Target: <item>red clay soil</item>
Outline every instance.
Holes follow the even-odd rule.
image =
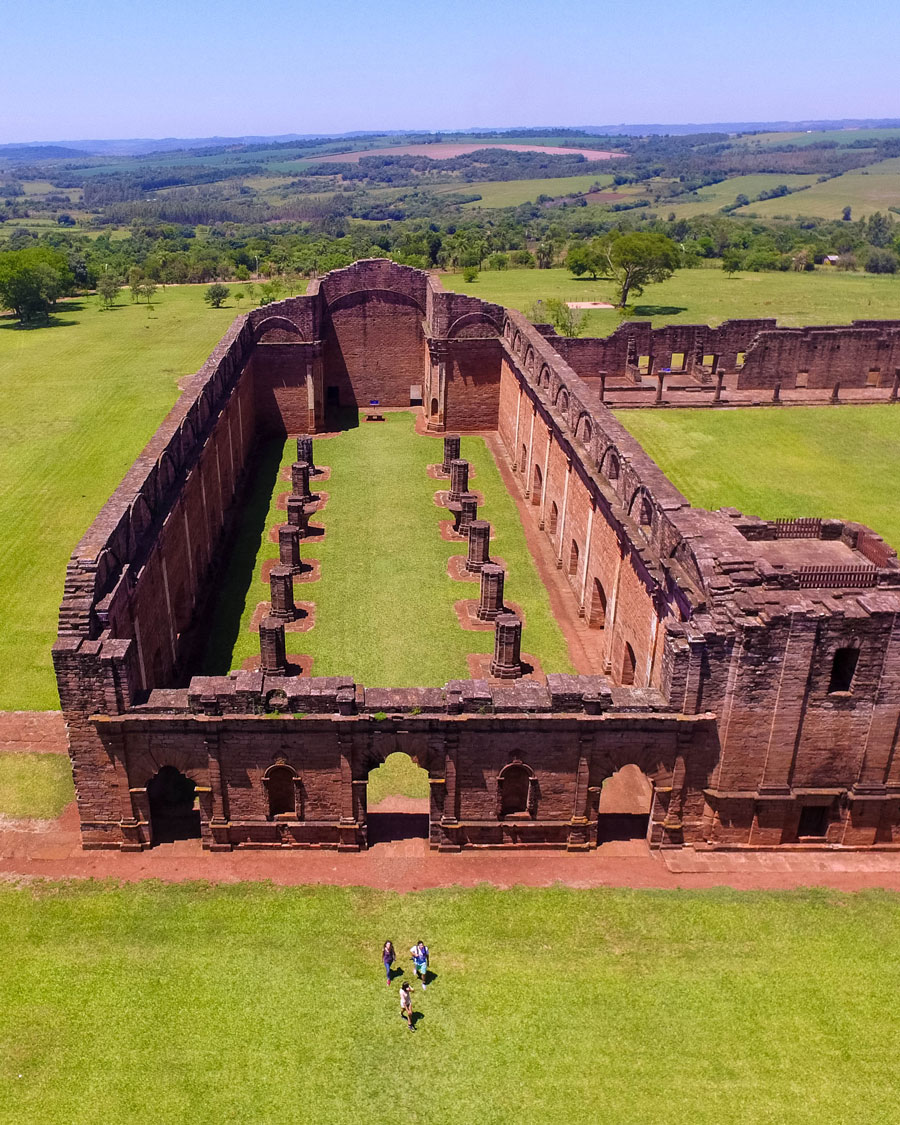
[[[449,481],[449,474],[443,474],[441,464],[432,464],[427,466],[427,474],[431,479]],[[469,480],[475,479],[477,473],[470,464],[468,475]]]
[[[316,473],[310,475],[310,485],[317,485],[330,479],[332,469],[327,466],[316,466]],[[281,468],[279,475],[280,479],[287,481],[292,481],[292,468],[290,464]],[[321,435],[315,435],[317,441]]]
[[[309,524],[307,535],[300,540],[301,545],[309,542],[313,540],[317,542],[324,540],[327,533],[325,528],[320,525]],[[285,526],[283,524],[273,526],[269,533],[269,541],[276,544],[279,542],[278,530],[280,526]]]
[[[315,625],[315,612],[316,604],[312,602],[295,602],[295,607],[301,615],[292,621],[282,621],[286,632],[307,632]],[[249,631],[258,633],[261,620],[269,614],[271,609],[271,602],[258,603],[251,618]]]
[[[651,853],[643,841],[613,842],[587,854],[542,849],[523,851],[481,850],[447,854],[430,851],[425,838],[404,828],[403,815],[411,817],[410,828],[420,830],[423,802],[393,797],[370,809],[370,814],[390,813],[392,839],[360,853],[338,853],[334,851],[277,849],[205,853],[197,840],[162,845],[143,853],[81,851],[76,806],[72,803],[57,822],[0,822],[0,878],[110,878],[128,882],[151,878],[167,881],[204,880],[215,883],[268,880],[278,885],[318,884],[372,887],[403,892],[439,887],[490,884],[500,887],[565,885],[574,888],[617,886],[639,888],[698,889],[723,885],[745,890],[780,889],[818,885],[849,891],[877,887],[900,891],[900,855],[883,852],[698,853],[688,849]]]
[[[448,576],[457,581],[468,581],[480,583],[480,572],[470,572],[465,569],[466,556],[451,556],[448,561],[447,572]],[[491,564],[497,565],[506,570],[506,564],[503,558],[491,556]]]
[[[434,493],[434,502],[438,507],[447,508],[449,501],[449,490],[442,490]],[[476,497],[479,508],[484,505],[484,499],[483,494],[475,490],[468,490]]]
[[[302,557],[302,571],[294,576],[294,583],[308,583],[318,581],[321,576],[321,565],[320,560]],[[280,565],[279,559],[265,559],[261,567],[261,580],[264,584],[269,582],[270,573],[273,567]]]
[[[523,498],[516,476],[511,470],[498,434],[491,434],[486,440],[507,490],[517,506],[527,545],[549,596],[552,614],[563,632],[567,645],[571,662],[579,674],[602,674],[605,642],[604,630],[590,628],[585,619],[579,616],[572,590],[562,570],[557,567],[555,556],[548,537],[538,527],[539,508]]]
[[[501,687],[510,685],[515,681],[506,679],[497,678],[491,675],[490,670],[492,659],[492,654],[486,653],[473,653],[467,655],[466,659],[470,678],[487,681],[491,686]],[[519,678],[530,680],[542,684],[546,684],[546,675],[543,671],[538,659],[535,655],[522,652],[520,656],[523,670],[523,675]]]
[[[286,675],[291,677],[308,678],[313,675],[313,659],[311,655],[288,652],[286,656],[287,668]],[[241,669],[247,671],[255,671],[259,670],[261,659],[260,654],[256,654],[242,661]]]
[[[588,160],[602,160],[620,158],[627,154],[613,151],[528,144],[475,142],[467,143],[414,144],[359,150],[317,158],[316,163],[357,163],[362,157],[388,155],[401,155],[424,156],[435,160],[448,159],[485,149],[498,149],[521,152],[536,152],[548,155],[582,155]]]
[[[454,602],[454,610],[461,628],[468,631],[494,631],[494,623],[477,619],[476,612],[479,603],[478,599],[462,599]],[[523,621],[523,629],[526,625],[524,611],[517,603],[507,602],[504,607],[505,612],[510,612],[515,614]]]

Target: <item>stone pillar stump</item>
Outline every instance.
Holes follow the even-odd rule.
[[[279,561],[281,565],[289,567],[293,574],[299,574],[302,568],[299,549],[299,528],[286,524],[278,528],[279,550]]]
[[[485,565],[491,563],[489,554],[491,525],[488,521],[480,520],[474,520],[469,524],[468,533],[468,549],[465,567],[466,571],[476,573],[481,571]]]
[[[310,513],[301,497],[289,496],[287,500],[287,521],[289,525],[298,529],[300,538],[306,538],[309,533],[309,523]]]
[[[296,616],[296,609],[294,601],[293,578],[293,569],[289,566],[279,565],[273,567],[270,571],[270,598],[271,604],[270,617],[286,621],[293,621]]]
[[[459,435],[446,435],[443,440],[443,461],[441,466],[441,470],[444,475],[449,475],[451,471],[451,465],[453,461],[459,459],[460,455],[460,442],[461,440]]]
[[[314,465],[313,452],[313,438],[309,435],[302,435],[297,437],[297,463],[308,463],[310,474],[315,475],[318,471]]]
[[[265,673],[282,675],[286,673],[287,667],[285,647],[285,636],[284,623],[271,616],[266,616],[260,623],[259,631],[260,641],[260,669]]]
[[[490,674],[494,677],[502,679],[514,679],[523,676],[520,651],[521,643],[522,621],[513,613],[502,613],[495,618],[495,645],[494,654],[490,667]]]
[[[478,506],[476,494],[469,492],[464,492],[460,500],[460,518],[457,530],[461,535],[467,535],[472,522],[477,519],[477,512]]]
[[[468,492],[468,480],[469,464],[467,460],[458,458],[451,461],[450,466],[450,478],[449,501],[454,502],[460,502],[463,494]]]
[[[503,600],[505,573],[502,567],[489,563],[482,566],[481,571],[480,594],[479,603],[476,613],[478,619],[484,621],[492,621],[503,612]]]
[[[312,496],[309,485],[310,465],[307,461],[299,461],[293,463],[291,468],[292,490],[292,494],[305,502],[312,502]]]

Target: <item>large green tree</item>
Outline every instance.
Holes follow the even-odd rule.
[[[646,285],[652,282],[660,282],[670,277],[679,264],[680,254],[678,247],[672,240],[661,234],[653,232],[633,232],[619,236],[607,245],[607,258],[610,269],[617,285],[617,307],[625,308],[629,295],[640,295]]]
[[[46,318],[58,299],[71,291],[74,282],[65,255],[46,246],[35,246],[0,254],[0,306],[11,309],[22,324],[40,317]]]

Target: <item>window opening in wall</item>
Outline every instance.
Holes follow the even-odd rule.
[[[200,813],[195,807],[195,782],[171,765],[164,765],[147,784],[146,788],[150,812],[152,844],[166,843],[184,839],[199,838],[201,834]]]
[[[626,643],[624,648],[621,677],[621,684],[625,686],[633,685],[635,678],[636,660],[634,651],[630,644]]]
[[[551,502],[550,509],[548,528],[551,534],[555,533],[557,529],[558,519],[558,508],[555,502]]]
[[[410,385],[410,405],[415,406],[422,405],[422,386],[418,384],[416,385]]]
[[[269,819],[273,819],[287,815],[295,816],[295,786],[293,770],[286,766],[276,766],[269,770],[265,779],[269,805]]]
[[[523,442],[521,449],[520,469],[523,474],[527,471],[527,447]]]
[[[852,689],[852,683],[859,657],[859,649],[846,647],[837,650],[834,656],[828,692],[831,694],[836,693],[849,693]]]
[[[648,499],[644,497],[640,506],[639,521],[642,526],[648,527],[652,525],[652,518],[653,512],[652,507]]]
[[[711,353],[702,356],[702,365],[705,367],[712,367],[714,362],[715,356]],[[743,356],[743,353],[739,353],[739,355]]]
[[[572,539],[570,550],[568,574],[573,575],[577,575],[578,569],[580,552],[577,543]]]
[[[811,837],[820,838],[825,837],[828,828],[830,808],[826,805],[818,805],[814,806],[805,806],[801,809],[797,833],[799,838],[807,838]]]
[[[745,362],[745,352],[741,351],[737,353],[735,366],[739,368],[743,367]]]
[[[539,505],[541,501],[542,485],[542,473],[539,465],[535,464],[533,468],[533,477],[531,501],[533,505]]]
[[[437,398],[432,398],[430,412],[432,417],[436,417],[439,412],[439,406]]]
[[[877,369],[870,369],[867,374],[867,386],[872,387],[878,387],[880,380],[880,369],[876,368]]]
[[[592,593],[589,616],[589,627],[594,628],[604,628],[605,622],[607,601],[605,593],[599,579],[595,578],[593,579]]]
[[[602,786],[598,806],[598,844],[614,841],[647,839],[653,796],[653,786],[649,777],[635,763],[629,763],[605,779]]]
[[[606,473],[607,477],[610,481],[614,481],[618,479],[620,471],[620,466],[618,458],[614,454],[609,457],[607,464],[607,469]]]
[[[638,357],[638,369],[640,374],[647,374],[649,370],[650,359],[650,355],[642,355]]]
[[[527,766],[514,764],[505,767],[501,772],[498,782],[500,790],[500,817],[523,816],[530,816],[529,801],[531,785],[531,774]]]
[[[801,389],[807,388],[808,384],[808,372],[803,371],[797,373],[795,384],[796,388]]]
[[[672,372],[681,372],[684,370],[685,362],[685,353],[672,353],[671,355],[669,367]]]

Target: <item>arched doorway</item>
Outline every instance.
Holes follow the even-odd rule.
[[[624,648],[620,683],[624,686],[629,686],[634,684],[635,677],[636,663],[635,653],[631,645],[626,642]]]
[[[408,755],[402,752],[388,754],[383,762],[370,770],[367,782],[366,805],[367,836],[368,846],[412,839],[428,840],[430,829],[430,788],[427,771]]]
[[[607,601],[605,592],[598,578],[593,579],[592,592],[588,622],[590,628],[603,629],[605,624]]]
[[[439,412],[438,399],[436,398],[432,398],[430,406],[430,413],[432,418],[436,418]]]
[[[622,767],[604,781],[601,791],[598,810],[598,844],[614,841],[643,840],[647,838],[653,795],[653,786],[651,781],[636,764],[631,763]]]
[[[548,530],[551,535],[556,533],[558,522],[558,507],[555,502],[551,502],[548,524]]]
[[[297,795],[296,775],[293,769],[285,764],[276,764],[268,769],[265,775],[264,781],[268,802],[268,820],[297,818]]]
[[[540,466],[535,464],[533,468],[533,478],[531,499],[532,505],[539,505],[541,501],[542,487],[543,483],[542,472]]]
[[[201,834],[200,813],[195,807],[195,782],[172,766],[166,765],[148,782],[146,788],[150,812],[151,838],[153,845],[185,839],[199,838]]]
[[[580,551],[577,542],[573,539],[570,545],[568,572],[569,576],[577,576],[578,572]]]

